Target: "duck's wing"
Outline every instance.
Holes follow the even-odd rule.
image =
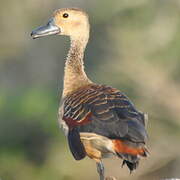
[[[78,143],[81,144],[79,138],[80,140],[79,133],[82,132],[86,132],[93,133],[107,137],[111,139],[117,139],[126,140],[135,143],[145,143],[147,138],[147,134],[145,128],[145,118],[144,114],[136,110],[134,106],[126,96],[118,90],[114,88],[101,85],[91,85],[84,88],[80,89],[64,99],[63,114],[62,120],[68,125],[69,133],[68,132],[69,145],[72,152],[73,153],[73,146],[77,146]],[[83,154],[83,150],[79,144],[81,150],[80,154]],[[75,158],[78,159],[82,159],[77,157],[73,154]],[[86,155],[84,154],[82,157]]]

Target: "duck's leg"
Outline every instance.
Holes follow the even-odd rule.
[[[99,174],[99,180],[105,180],[104,173],[104,166],[102,162],[103,161],[98,161],[100,162],[96,162],[97,167],[97,171]]]

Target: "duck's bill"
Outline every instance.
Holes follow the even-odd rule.
[[[46,36],[51,35],[59,34],[60,33],[60,29],[59,27],[55,25],[53,17],[52,19],[50,19],[48,23],[47,24],[47,25],[39,27],[32,31],[31,35],[33,39],[34,39]]]

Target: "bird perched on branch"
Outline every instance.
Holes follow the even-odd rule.
[[[31,35],[33,38],[37,38],[53,34],[70,36],[71,44],[66,60],[65,65],[64,86],[59,113],[59,122],[67,138],[70,150],[73,156],[76,160],[80,160],[88,156],[96,162],[100,180],[104,180],[104,167],[102,163],[102,159],[113,155],[123,159],[123,166],[125,163],[131,172],[136,169],[139,163],[140,157],[146,157],[148,152],[145,145],[147,138],[147,133],[145,128],[146,120],[147,119],[145,114],[138,111],[127,97],[127,96],[118,90],[109,86],[103,85],[99,85],[91,81],[87,76],[84,70],[84,65],[83,61],[84,53],[89,37],[89,32],[90,28],[88,16],[84,11],[76,8],[63,8],[55,11],[52,17],[45,26],[42,26],[32,31]]]

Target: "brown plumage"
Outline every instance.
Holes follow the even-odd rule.
[[[89,36],[89,23],[87,14],[81,10],[72,8],[56,10],[53,16],[46,26],[43,26],[33,31],[31,35],[35,38],[53,34],[66,35],[70,36],[71,42],[71,47],[68,54],[65,65],[64,86],[62,98],[59,113],[59,119],[60,125],[68,139],[69,147],[72,154],[77,161],[87,156],[96,161],[97,165],[97,170],[100,176],[100,180],[104,180],[104,169],[101,159],[114,155],[123,159],[123,165],[126,164],[130,171],[136,169],[139,163],[140,157],[146,157],[148,152],[145,146],[147,138],[147,133],[145,127],[147,118],[146,115],[138,111],[130,101],[123,93],[116,89],[108,86],[95,84],[88,78],[84,70],[83,58],[85,49]]]

